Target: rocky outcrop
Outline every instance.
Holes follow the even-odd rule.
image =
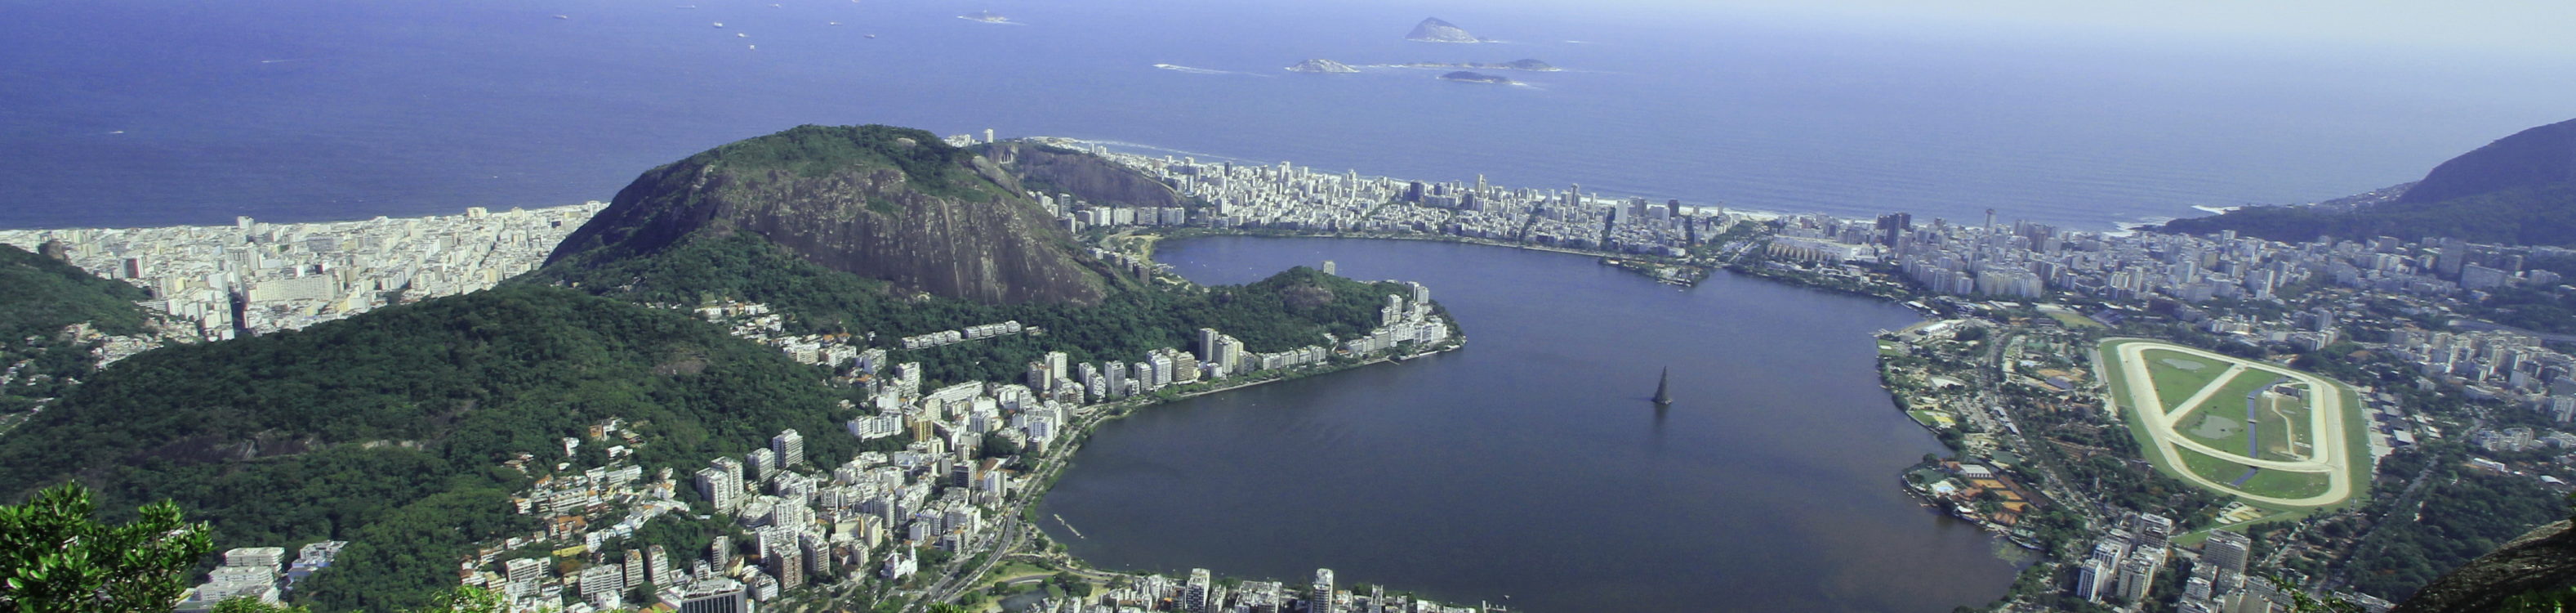
[[[1110,287],[1067,233],[1024,193],[1018,180],[994,162],[948,145],[927,132],[883,126],[805,127],[733,143],[649,171],[620,192],[609,207],[568,237],[550,257],[549,265],[595,266],[623,259],[647,257],[694,237],[752,233],[824,267],[893,283],[899,289],[991,303],[1052,302],[1096,304]]]
[[[2393,613],[2484,613],[2501,610],[2505,602],[2518,596],[2546,590],[2565,590],[2576,585],[2576,536],[2569,533],[2570,522],[2560,521],[2534,530],[2473,561],[2438,578],[2393,609]]]
[[[1357,68],[1328,59],[1310,59],[1285,68],[1287,71],[1306,73],[1355,73],[1360,72]]]
[[[995,161],[1003,170],[1020,179],[1025,189],[1045,194],[1070,195],[1079,200],[1095,204],[1135,207],[1187,207],[1190,202],[1174,189],[1158,180],[1101,157],[1069,149],[1024,142],[1006,142],[979,148],[985,157]]]
[[[1407,35],[1406,39],[1419,42],[1464,43],[1478,43],[1486,41],[1471,34],[1459,27],[1437,18],[1427,18],[1421,22]]]

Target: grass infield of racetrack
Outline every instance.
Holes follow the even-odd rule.
[[[2177,426],[2177,432],[2218,449],[2231,451],[2248,450],[2245,427],[2248,415],[2245,397],[2250,393],[2264,389],[2281,377],[2271,372],[2249,369],[2225,382],[2198,407],[2182,417]],[[2237,426],[2235,434],[2224,438],[2199,437],[2194,428],[2204,416],[2224,420]],[[2270,440],[2279,440],[2284,433],[2277,427],[2269,427],[2256,431],[2255,435]]]
[[[2229,368],[2230,364],[2210,360],[2177,352],[2152,349],[2141,351],[2141,357],[2147,360],[2150,377],[2156,381],[2158,398],[2168,406],[2162,408],[2169,412],[2180,408],[2179,404],[2189,399],[2193,394],[2212,382]],[[2187,369],[2171,364],[2166,361],[2171,360],[2197,363],[2202,366],[2197,370]]]

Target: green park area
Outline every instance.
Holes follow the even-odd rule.
[[[2147,368],[2154,383],[2157,395],[2165,405],[2161,409],[2167,411],[2181,409],[2180,404],[2214,381],[2229,369],[2230,364],[2180,352],[2158,349],[2147,349],[2141,355],[2147,362]]]
[[[2264,389],[2281,379],[2276,373],[2247,369],[2223,383],[2198,406],[2183,416],[2176,427],[2188,437],[2221,450],[2233,452],[2244,450],[2251,458],[2255,449],[2248,444],[2249,413],[2247,399],[2249,395]],[[2289,434],[2284,427],[2258,428],[2252,435],[2272,441]],[[2159,396],[2168,402],[2179,404],[2182,400],[2163,395],[2160,389]],[[2205,436],[2204,433],[2221,433],[2218,437]]]
[[[2316,496],[2327,492],[2330,484],[2326,473],[2273,470],[2258,470],[2251,477],[2245,476],[2250,466],[2186,449],[2179,449],[2175,452],[2182,456],[2185,464],[2193,473],[2212,481],[2229,484],[2244,493],[2259,496],[2294,499]],[[2235,483],[2240,479],[2244,480],[2242,484]]]
[[[2109,327],[2082,314],[2056,310],[2043,310],[2045,314],[2068,328],[2081,329],[2085,328],[2102,329]]]
[[[2265,393],[2251,407],[2256,425],[2258,459],[2291,460],[2309,458],[2314,452],[2314,441],[2308,439],[2307,432],[2310,422],[2310,410],[2308,402],[2300,397],[2270,393]]]

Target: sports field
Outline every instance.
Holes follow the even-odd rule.
[[[2111,385],[2111,399],[2150,460],[2160,470],[2198,486],[2233,495],[2255,505],[2286,510],[2342,504],[2367,485],[2367,463],[2354,392],[2339,383],[2280,366],[2153,340],[2112,338],[2099,347],[2100,368]]]

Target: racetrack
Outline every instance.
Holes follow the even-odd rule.
[[[2115,362],[2126,383],[2125,397],[2112,400],[2137,412],[2130,424],[2151,442],[2149,454],[2178,477],[2201,487],[2233,495],[2250,502],[2283,507],[2315,507],[2342,503],[2356,491],[2346,428],[2359,426],[2346,423],[2345,388],[2325,378],[2273,365],[2162,342],[2133,339],[2105,340],[2102,357]],[[2225,451],[2179,433],[2177,425],[2207,401],[2243,401],[2239,398],[2212,398],[2233,379],[2249,370],[2285,378],[2305,386],[2310,404],[2305,439],[2315,442],[2307,458],[2288,460],[2263,459],[2247,456],[2243,450]],[[2177,452],[2180,448],[2266,471],[2324,474],[2329,482],[2325,492],[2312,496],[2288,498],[2256,494],[2209,478],[2190,469]],[[2169,410],[2158,393],[2148,360],[2142,355],[2149,350],[2170,351],[2230,365],[2227,371]]]

